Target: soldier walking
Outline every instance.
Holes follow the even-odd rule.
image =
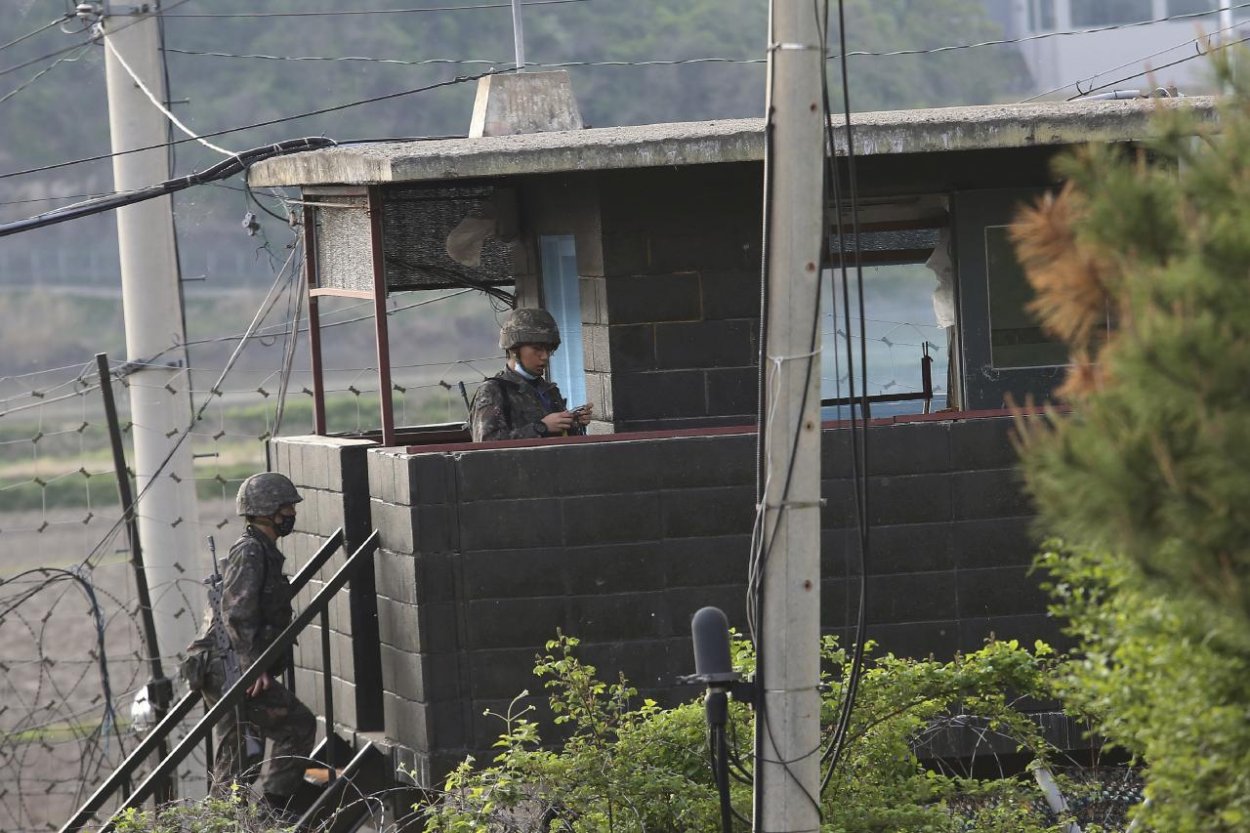
[[[238,672],[246,671],[292,620],[292,594],[288,580],[282,571],[284,559],[275,542],[293,530],[296,515],[295,504],[303,500],[290,480],[279,473],[263,472],[243,481],[236,497],[236,513],[245,518],[247,528],[231,548],[223,570],[219,622],[209,610],[201,634],[189,649],[205,656],[202,690],[208,704],[216,703],[224,691],[227,675],[226,660],[211,629],[223,627],[238,662]],[[310,710],[274,678],[283,669],[273,665],[254,682],[238,708],[229,712],[216,726],[216,752],[213,769],[213,791],[225,795],[234,783],[249,785],[256,780],[263,757],[263,737],[274,742],[263,787],[265,800],[275,809],[284,810],[301,782],[314,741],[316,722]]]
[[[521,308],[511,312],[501,327],[500,346],[507,353],[507,367],[494,377],[485,381],[478,390],[471,405],[469,420],[473,441],[537,438],[570,434],[584,434],[593,412],[593,406],[588,404],[571,412],[557,385],[545,378],[550,358],[561,343],[559,329],[551,314],[540,308]]]

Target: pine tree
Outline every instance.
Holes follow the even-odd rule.
[[[1225,61],[1219,72],[1234,91],[1221,102],[1215,121],[1204,121],[1187,107],[1160,107],[1157,137],[1135,151],[1093,145],[1063,159],[1058,170],[1068,183],[1060,194],[1023,212],[1012,231],[1037,296],[1034,308],[1050,331],[1069,344],[1074,364],[1061,393],[1073,409],[1021,431],[1025,476],[1046,527],[1069,542],[1043,555],[1056,605],[1082,646],[1069,665],[1067,699],[1095,717],[1095,729],[1144,763],[1149,804],[1140,814],[1146,829],[1182,833],[1250,831],[1250,567],[1250,85],[1231,76]]]

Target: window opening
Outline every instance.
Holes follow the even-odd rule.
[[[933,271],[922,262],[864,265],[863,270],[865,329],[860,332],[858,288],[855,270],[848,269],[851,329],[856,395],[855,415],[859,415],[858,399],[862,396],[861,343],[866,348],[869,404],[869,417],[883,417],[924,412],[924,357],[931,359],[928,369],[932,394],[931,411],[946,407],[949,360],[948,329],[938,325],[933,296],[937,283]],[[821,295],[822,349],[821,376],[822,420],[850,419],[853,407],[846,401],[849,394],[849,379],[841,270],[825,269],[822,275]]]
[[[540,237],[540,252],[545,306],[555,319],[561,333],[561,347],[551,357],[549,365],[550,379],[557,384],[571,407],[585,404],[586,398],[579,279],[574,235],[550,235]]]

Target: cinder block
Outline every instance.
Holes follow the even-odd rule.
[[[761,284],[761,269],[706,269],[702,271],[703,312],[706,319],[758,319],[760,312]]]
[[[616,419],[621,420],[652,420],[688,417],[703,417],[707,415],[704,373],[698,370],[671,370],[655,372],[614,373],[612,393]]]
[[[567,573],[567,592],[573,596],[656,591],[663,589],[667,585],[665,573],[666,560],[661,543],[648,541],[639,543],[629,543],[566,548],[562,553]]]
[[[417,603],[416,565],[415,556],[407,553],[397,553],[384,549],[379,549],[374,555],[375,585],[386,596],[402,603],[413,604]]]
[[[867,638],[876,641],[879,646],[877,654],[892,653],[898,656],[914,658],[925,658],[930,656],[943,661],[951,659],[960,648],[960,623],[953,620],[891,624],[868,623]]]
[[[454,550],[459,548],[459,533],[455,506],[451,504],[441,504],[431,505],[419,504],[413,508],[417,552],[426,553]]]
[[[611,359],[610,369],[616,372],[644,371],[656,369],[655,324],[645,323],[643,324],[614,325],[607,328]]]
[[[563,544],[560,502],[545,496],[534,499],[519,500],[482,501],[459,504],[461,550],[483,550],[554,547]]]
[[[950,524],[944,522],[881,526],[870,529],[869,557],[867,567],[870,574],[877,575],[899,573],[929,572],[952,569],[955,565]],[[852,532],[846,537],[857,545],[857,536]]]
[[[520,598],[535,596],[558,596],[566,593],[565,565],[572,560],[569,552],[562,548],[547,549],[497,550],[480,552],[470,551],[458,556],[463,574],[465,599]]]
[[[963,618],[973,618],[989,616],[1014,616],[1026,614],[1042,614],[1046,612],[1049,598],[1039,585],[1042,577],[1031,573],[1031,567],[1022,566],[968,570],[961,570],[958,574],[959,614]]]
[[[869,432],[868,473],[875,475],[906,475],[926,473],[943,473],[951,470],[950,435],[950,424],[943,422],[920,422],[872,428]]]
[[[417,552],[416,537],[415,511],[413,507],[379,502],[375,502],[371,512],[372,521],[379,534],[381,546],[394,553],[411,554]]]
[[[884,576],[870,576],[868,588],[868,620],[878,624],[956,619],[959,614],[955,572],[935,572],[928,573],[899,574]]]
[[[660,485],[667,490],[692,487],[717,487],[743,485],[754,486],[756,473],[755,434],[737,435],[669,438],[651,441],[655,455],[665,463],[658,467]]]
[[[515,649],[475,651],[468,655],[470,671],[469,675],[471,696],[474,700],[491,699],[510,699],[525,690],[538,692],[542,685],[533,675],[536,651],[533,647]]]
[[[415,606],[401,603],[384,597],[378,597],[378,614],[379,636],[381,643],[409,653],[418,653],[421,649],[418,635],[419,631],[417,610]]]
[[[665,561],[665,573],[667,586],[673,588],[719,585],[741,582],[745,589],[750,557],[750,535],[742,534],[729,536],[676,538],[663,540],[660,550]]]
[[[1031,526],[1035,519],[1031,516],[1021,516],[968,521],[958,521],[949,525],[950,545],[955,563],[962,569],[1031,565],[1040,548],[1031,531]]]
[[[450,455],[427,453],[413,456],[407,459],[410,470],[409,484],[410,497],[413,504],[439,504],[446,503],[459,499],[456,495],[455,476],[453,461]]]
[[[665,638],[673,633],[666,591],[657,588],[657,592],[577,596],[569,599],[568,607],[570,623],[567,631],[587,642],[600,642]]]
[[[564,597],[537,597],[526,599],[504,599],[471,601],[467,604],[466,617],[468,636],[467,649],[473,651],[506,648],[534,648],[555,637],[558,627],[570,632],[571,622],[567,614]]]
[[[750,532],[754,524],[755,514],[754,486],[730,486],[721,488],[686,489],[663,492],[663,534],[665,538],[672,538],[732,535]]]
[[[952,476],[951,484],[954,518],[960,520],[1026,516],[1035,514],[1034,506],[1024,491],[1021,474],[1013,468],[958,472]]]
[[[557,478],[555,449],[544,447],[510,449],[492,449],[465,453],[458,459],[460,500],[469,501],[535,497],[552,493]]]
[[[1024,646],[1032,648],[1034,642],[1040,640],[1061,651],[1075,647],[1071,637],[1063,633],[1063,620],[1041,613],[968,618],[959,621],[959,649],[968,652],[983,648],[987,639],[994,638],[1000,640],[1016,639]]]
[[[655,324],[655,362],[658,369],[666,369],[743,367],[752,365],[756,359],[754,332],[755,322],[741,320],[662,323]]]
[[[758,403],[758,371],[756,367],[708,370],[705,374],[706,393],[709,415],[718,416],[737,416],[744,422],[754,422],[757,417]]]
[[[430,602],[417,606],[417,628],[416,639],[419,652],[427,654],[453,652],[462,649],[459,624],[460,611],[454,602]]]
[[[946,474],[923,475],[876,477],[870,479],[868,504],[869,520],[875,526],[911,523],[923,523],[952,520],[951,497],[951,476]]]
[[[467,694],[467,687],[461,679],[458,656],[454,653],[432,654],[412,654],[384,645],[381,652],[382,672],[384,689],[411,701],[424,702],[455,699]]]
[[[566,546],[573,546],[653,540],[660,538],[660,520],[661,506],[658,494],[653,491],[607,495],[563,498],[564,534]]]
[[[668,321],[692,321],[702,319],[700,279],[697,273],[687,272],[674,274],[621,276],[617,274],[609,276],[605,283],[610,321],[612,325]]]
[[[1012,441],[1015,434],[1014,421],[1010,416],[952,422],[949,426],[952,463],[961,470],[1012,468],[1019,464],[1019,458]]]

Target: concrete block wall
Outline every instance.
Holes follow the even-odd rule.
[[[295,610],[303,610],[328,579],[345,563],[346,557],[368,537],[373,527],[370,515],[366,451],[377,444],[373,441],[314,436],[276,438],[270,442],[272,470],[288,475],[305,500],[297,507],[296,530],[280,542],[290,575],[296,573],[340,526],[344,530],[345,544],[296,597]],[[366,566],[335,598],[329,609],[331,675],[335,722],[343,735],[382,728],[380,653],[377,636],[377,597],[373,570]],[[321,629],[317,619],[303,634],[294,650],[296,694],[319,716],[325,713]]]
[[[598,270],[582,280],[583,317],[587,343],[587,381],[592,392],[603,390],[597,403],[617,431],[741,424],[755,419],[758,337],[762,169],[757,165],[729,164],[600,173],[597,185],[600,210]]]
[[[719,605],[738,629],[745,630],[745,583],[754,507],[755,439],[747,433],[408,454],[386,448],[369,452],[372,516],[383,537],[376,568],[386,734],[410,756],[422,785],[433,783],[466,753],[487,751],[502,725],[482,712],[501,712],[525,688],[532,694],[521,702],[543,707],[541,683],[530,675],[535,656],[558,629],[582,639],[581,655],[611,678],[621,671],[641,693],[669,702],[693,695],[674,686],[675,677],[692,671],[688,618],[703,605]],[[1027,571],[1034,548],[1027,532],[1033,515],[1017,484],[1006,419],[961,422],[936,421],[873,427],[869,442],[870,503],[869,636],[898,654],[945,656],[979,646],[986,637],[1055,638],[1042,595]],[[855,619],[859,568],[849,461],[850,435],[844,430],[827,430],[823,450],[822,620],[826,630],[847,636]]]

